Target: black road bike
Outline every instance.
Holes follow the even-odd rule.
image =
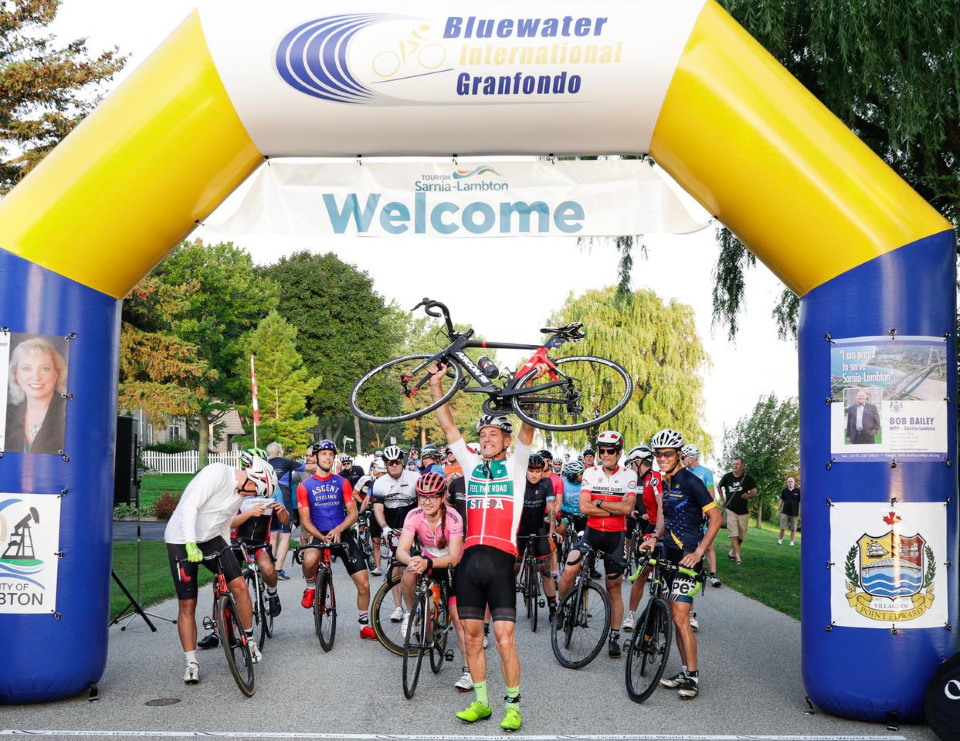
[[[519,536],[518,540],[526,539],[528,543],[519,569],[516,590],[522,595],[527,616],[531,624],[531,631],[535,633],[538,627],[539,609],[545,606],[545,600],[543,596],[542,579],[535,553],[535,540],[542,538],[549,538],[549,534],[539,535]]]
[[[671,649],[673,630],[672,612],[666,598],[668,591],[664,576],[678,573],[694,580],[694,587],[687,582],[683,587],[689,597],[694,597],[702,587],[704,575],[656,557],[662,547],[658,544],[655,554],[644,553],[636,570],[627,580],[634,582],[648,565],[652,568],[647,605],[634,624],[633,637],[628,646],[625,677],[628,694],[634,702],[641,703],[648,699],[656,688],[664,672]]]
[[[446,649],[449,630],[452,627],[448,610],[448,585],[446,581],[436,580],[425,574],[418,574],[413,606],[409,614],[403,649],[402,674],[404,696],[408,699],[412,699],[416,690],[424,655],[429,654],[432,673],[439,673],[445,660],[452,661],[454,657],[452,650]]]
[[[543,345],[472,341],[474,330],[456,331],[446,305],[425,297],[413,310],[423,307],[429,316],[442,318],[451,344],[437,353],[412,355],[392,360],[368,372],[355,386],[350,397],[350,407],[359,418],[372,423],[394,423],[418,418],[444,405],[458,392],[486,394],[483,412],[490,415],[513,413],[532,426],[549,431],[571,431],[594,427],[613,417],[628,403],[633,391],[633,382],[626,370],[611,360],[585,355],[552,359],[548,353],[568,342],[577,342],[583,339],[582,323],[578,322],[555,328],[544,328],[540,331],[551,335]],[[500,373],[494,364],[481,358],[480,367],[466,354],[467,349],[533,350],[533,354],[517,372],[498,381]],[[429,385],[432,364],[446,367],[441,398],[434,402]],[[549,370],[539,378],[537,367],[544,363]],[[472,378],[478,385],[470,388],[468,378]]]
[[[240,553],[242,560],[246,567],[243,573],[251,600],[253,611],[253,626],[260,650],[263,651],[267,638],[273,636],[273,617],[268,606],[266,596],[266,588],[260,568],[254,554],[261,548],[271,549],[269,543],[253,545],[240,541],[234,547]]]
[[[580,669],[587,665],[598,655],[609,632],[611,623],[611,604],[605,589],[593,579],[596,557],[594,549],[584,542],[579,549],[581,553],[580,570],[573,588],[559,603],[556,616],[551,631],[551,641],[554,654],[560,664],[570,669]]]
[[[335,642],[337,615],[334,583],[331,565],[331,551],[342,551],[346,547],[341,542],[313,542],[296,548],[294,554],[294,562],[302,565],[304,552],[311,549],[320,551],[321,556],[316,577],[316,590],[313,609],[315,631],[322,649],[326,652],[331,651]]]

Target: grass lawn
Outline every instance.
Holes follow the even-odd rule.
[[[175,494],[181,493],[190,481],[194,478],[195,474],[163,474],[161,475],[145,475],[141,477],[141,487],[140,491],[141,501],[141,506],[146,509],[152,506],[165,490]]]
[[[145,607],[176,596],[169,567],[166,546],[163,541],[142,541],[141,604]],[[129,590],[136,596],[137,554],[137,542],[121,542],[113,544],[113,567]],[[111,600],[110,611],[111,619],[115,618],[129,603],[115,582],[111,580]],[[203,586],[211,581],[212,575],[202,566],[199,570],[199,584]]]
[[[800,620],[800,568],[801,534],[797,534],[796,547],[789,547],[789,530],[782,546],[777,544],[779,528],[765,522],[760,530],[752,526],[741,548],[742,565],[738,566],[728,558],[730,546],[727,530],[721,529],[715,541],[715,549],[717,556],[718,576],[724,584],[754,599],[796,619]]]

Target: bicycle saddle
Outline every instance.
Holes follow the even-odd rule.
[[[583,322],[575,322],[558,328],[547,327],[540,330],[543,333],[556,334],[571,342],[577,342],[584,339],[585,335],[583,331]]]

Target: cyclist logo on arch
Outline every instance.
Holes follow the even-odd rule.
[[[446,51],[442,45],[430,41],[427,35],[431,25],[424,23],[413,29],[408,37],[400,40],[396,47],[384,50],[374,56],[372,66],[374,74],[384,82],[399,79],[405,79],[432,74],[441,71],[449,71],[453,68],[443,70],[439,69],[446,60]]]

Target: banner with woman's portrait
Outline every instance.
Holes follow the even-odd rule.
[[[0,418],[0,451],[7,453],[61,454],[64,446],[69,347],[66,340],[55,336],[19,333],[0,333],[0,408],[5,412]]]

